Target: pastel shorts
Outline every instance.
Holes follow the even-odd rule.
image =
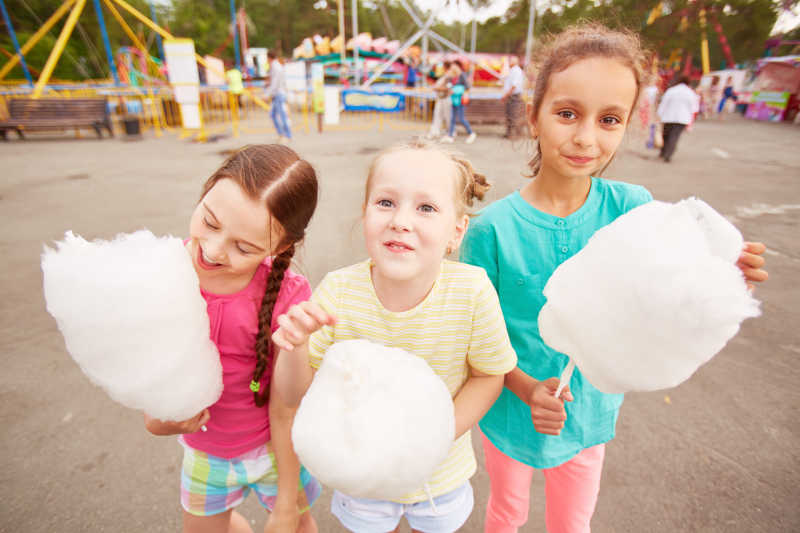
[[[468,481],[454,490],[433,498],[434,505],[428,500],[412,504],[405,504],[388,501],[351,497],[335,490],[331,503],[331,511],[348,530],[359,533],[385,533],[393,531],[404,516],[412,529],[426,533],[451,533],[457,531],[466,521],[470,515],[474,504],[473,489]]]
[[[273,453],[264,445],[232,459],[218,457],[192,448],[179,439],[184,449],[184,455],[181,476],[181,504],[186,511],[194,515],[205,516],[218,514],[234,508],[244,501],[251,489],[255,491],[261,504],[271,511],[277,496],[277,482],[278,476]],[[301,467],[298,490],[304,490],[308,506],[300,511],[308,510],[321,493],[321,485],[305,468]]]

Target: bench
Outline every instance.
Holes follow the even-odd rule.
[[[45,130],[52,130],[70,128],[92,127],[100,138],[102,138],[101,128],[107,129],[110,135],[114,136],[105,98],[43,98],[39,99],[21,98],[13,98],[8,101],[9,118],[0,121],[0,130],[3,140],[7,140],[7,130],[15,130],[20,139],[24,139],[24,131]]]

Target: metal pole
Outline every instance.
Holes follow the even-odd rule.
[[[526,39],[525,58],[525,68],[529,64],[531,57],[531,53],[533,41],[533,32],[535,23],[536,11],[536,4],[537,0],[529,0],[529,21]]]
[[[32,96],[35,100],[39,98],[51,75],[54,69],[70,35],[80,15],[85,4],[85,0],[77,0],[58,38],[36,83]]]
[[[476,50],[476,43],[477,23],[477,19],[476,17],[477,13],[474,13],[472,23],[471,44],[470,49],[472,54],[475,54]]]
[[[162,40],[160,34],[156,33],[156,38],[157,44],[159,51],[161,61],[165,61],[165,57]],[[152,0],[148,3],[150,4],[151,18],[154,23],[158,24],[156,12]],[[99,0],[95,0],[95,3],[99,3]]]
[[[357,0],[352,0],[352,28],[354,43],[353,57],[354,61],[354,80],[353,87],[360,85],[359,47],[358,49],[358,23]],[[342,46],[345,47],[345,41],[343,40]]]
[[[6,24],[10,36],[18,56],[24,74],[30,85],[33,85],[33,81],[24,58],[24,56],[20,49],[14,29],[5,6],[4,0],[0,0],[0,9],[2,9],[2,14]]]
[[[234,49],[235,63],[236,68],[241,71],[241,67],[239,47],[237,26],[236,19],[235,0],[230,0],[229,4],[230,6],[230,13],[233,36]]]
[[[427,31],[427,23],[425,28],[419,30],[408,39],[397,51],[390,59],[383,63],[380,68],[377,69],[364,84],[364,87],[368,87],[372,83],[386,70],[412,45]]]
[[[338,24],[339,34],[342,40],[340,51],[340,79],[343,79],[341,67],[342,68],[346,67],[346,46],[345,23],[345,18],[343,0],[337,0],[338,16]]]
[[[114,61],[111,47],[100,3],[100,0],[94,0],[94,6],[100,29],[109,66],[115,85],[119,85],[120,83]]]

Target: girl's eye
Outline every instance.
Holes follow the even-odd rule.
[[[421,204],[418,209],[423,212],[426,213],[431,213],[436,212],[436,208],[429,204]]]
[[[219,229],[218,226],[216,226],[210,222],[207,218],[204,217],[203,220],[204,224],[209,228],[215,230]]]
[[[237,246],[238,251],[245,255],[247,255],[253,252],[251,252],[242,248],[241,245],[237,244],[236,246]]]
[[[606,116],[601,119],[601,122],[606,125],[617,125],[622,123],[621,119],[615,116]]]
[[[388,208],[393,206],[393,205],[392,201],[385,199],[381,199],[376,202],[377,206]]]
[[[572,119],[576,117],[575,113],[569,110],[562,110],[557,113],[558,116],[565,119]]]

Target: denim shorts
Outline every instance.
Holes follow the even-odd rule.
[[[348,530],[358,533],[385,533],[393,531],[404,516],[412,529],[426,533],[451,533],[456,531],[466,522],[473,508],[474,499],[471,485],[469,481],[452,491],[433,498],[433,506],[429,500],[411,504],[404,504],[389,501],[350,497],[338,491],[334,491],[330,510]]]

